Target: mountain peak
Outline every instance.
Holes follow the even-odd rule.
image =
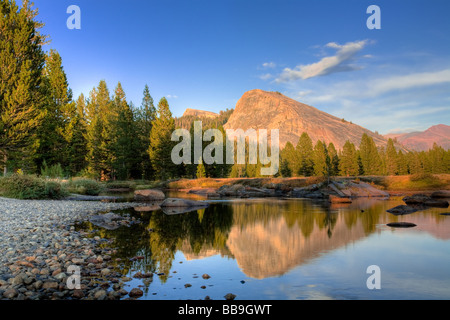
[[[219,116],[219,114],[213,112],[195,109],[193,109],[187,108],[184,113],[183,116],[183,117],[187,116],[202,117],[211,118],[215,118]]]
[[[308,133],[314,144],[319,140],[334,144],[337,149],[342,149],[346,141],[348,140],[358,146],[364,133],[372,137],[377,146],[384,146],[388,143],[384,137],[360,126],[336,117],[315,108],[292,99],[278,92],[270,92],[257,89],[246,92],[237,103],[234,112],[225,126],[225,129],[241,129],[246,130],[252,128],[256,130],[261,129],[279,129],[280,143],[280,147],[284,147],[287,142],[291,142],[295,147],[301,135],[304,132]]]
[[[398,134],[391,134],[384,136],[387,138],[394,138],[400,143],[407,148],[411,150],[420,151],[427,151],[432,148],[434,143],[436,143],[445,149],[450,149],[450,126],[443,124],[439,124],[431,127],[424,131],[420,132],[414,132]]]

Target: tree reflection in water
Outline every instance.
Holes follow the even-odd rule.
[[[129,227],[122,227],[116,231],[99,230],[97,234],[103,237],[112,239],[110,246],[117,249],[114,259],[121,258],[115,263],[125,276],[132,270],[162,274],[159,279],[164,283],[167,279],[177,252],[181,252],[187,257],[196,259],[212,255],[219,255],[235,259],[241,269],[247,276],[259,279],[283,274],[295,267],[305,263],[325,252],[350,244],[376,232],[378,225],[401,219],[385,213],[390,206],[394,206],[396,202],[373,199],[365,199],[349,205],[331,205],[327,202],[316,202],[307,200],[257,199],[247,199],[214,203],[207,208],[178,215],[166,215],[160,210],[149,212],[124,211],[120,213],[129,213],[143,222]],[[95,229],[92,225],[87,224],[86,228]],[[433,215],[432,211],[423,215]],[[137,256],[141,258],[130,259]]]

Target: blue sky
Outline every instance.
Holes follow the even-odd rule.
[[[174,115],[180,117],[186,108],[195,108],[217,112],[233,107],[246,91],[256,89],[280,92],[294,99],[383,134],[391,132],[422,130],[439,123],[450,124],[450,1],[350,0],[291,1],[279,0],[132,0],[128,1],[102,0],[34,0],[35,5],[39,10],[38,19],[46,23],[43,32],[51,37],[51,43],[45,49],[55,49],[61,54],[70,85],[76,98],[80,93],[86,94],[104,78],[111,92],[120,80],[128,98],[136,107],[141,104],[143,88],[147,84],[156,103],[165,95]],[[369,30],[366,26],[368,5],[377,4],[381,10],[381,30]],[[81,30],[69,30],[65,24],[69,16],[66,12],[69,5],[78,5],[81,10]]]

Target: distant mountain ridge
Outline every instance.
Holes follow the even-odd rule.
[[[200,110],[196,109],[191,109],[189,108],[184,112],[183,117],[190,116],[198,117],[215,118],[219,116],[219,114],[213,112]]]
[[[228,117],[223,118],[224,129],[267,129],[270,133],[270,129],[279,129],[280,137],[280,147],[283,148],[287,142],[291,142],[295,147],[302,133],[306,131],[314,144],[319,140],[328,143],[332,142],[337,150],[342,150],[344,145],[347,140],[351,142],[358,148],[364,133],[373,139],[377,147],[386,147],[389,138],[394,139],[396,148],[405,151],[426,151],[432,148],[434,142],[446,149],[450,149],[450,126],[442,124],[434,126],[423,132],[418,132],[399,134],[390,134],[384,136],[348,121],[334,116],[311,106],[302,103],[285,96],[278,92],[270,92],[256,89],[244,93],[236,105],[234,110],[227,110]],[[184,118],[213,119],[223,115],[223,111],[219,114],[213,112],[187,108],[182,117],[177,120],[181,123]]]
[[[426,130],[422,132],[416,132],[396,134],[391,134],[385,135],[386,138],[390,138],[395,139],[400,143],[406,148],[410,150],[419,151],[427,151],[432,148],[434,143],[446,149],[450,149],[450,125],[440,124],[431,127]]]
[[[246,92],[237,103],[235,110],[224,127],[226,129],[241,129],[246,130],[250,128],[259,129],[279,129],[280,141],[280,147],[284,149],[285,143],[290,142],[296,146],[302,133],[305,132],[310,136],[314,145],[318,140],[325,141],[327,144],[332,142],[338,150],[342,150],[347,139],[358,147],[364,133],[373,138],[375,144],[379,147],[386,147],[387,143],[387,139],[380,135],[360,126],[334,116],[310,106],[287,97],[277,92],[269,92],[257,89]],[[396,146],[402,149],[404,149],[400,146]]]

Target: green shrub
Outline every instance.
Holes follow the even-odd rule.
[[[128,181],[112,181],[106,183],[106,188],[111,189],[134,189],[136,188],[136,184],[134,182]]]
[[[13,174],[15,175],[0,178],[0,192],[4,197],[20,199],[59,199],[67,195],[67,193],[57,181],[47,181],[32,175]]]
[[[91,195],[96,196],[101,193],[104,189],[102,185],[95,180],[89,179],[74,179],[69,181],[64,184],[64,187],[68,192],[77,194],[86,195]]]
[[[45,178],[62,178],[64,177],[64,173],[62,168],[60,164],[59,163],[51,166],[49,168],[48,166],[45,160],[44,159],[43,165],[41,169],[41,176]]]
[[[69,195],[69,193],[59,182],[53,181],[46,181],[45,184],[45,193],[47,198],[52,199],[60,199],[65,197]]]

